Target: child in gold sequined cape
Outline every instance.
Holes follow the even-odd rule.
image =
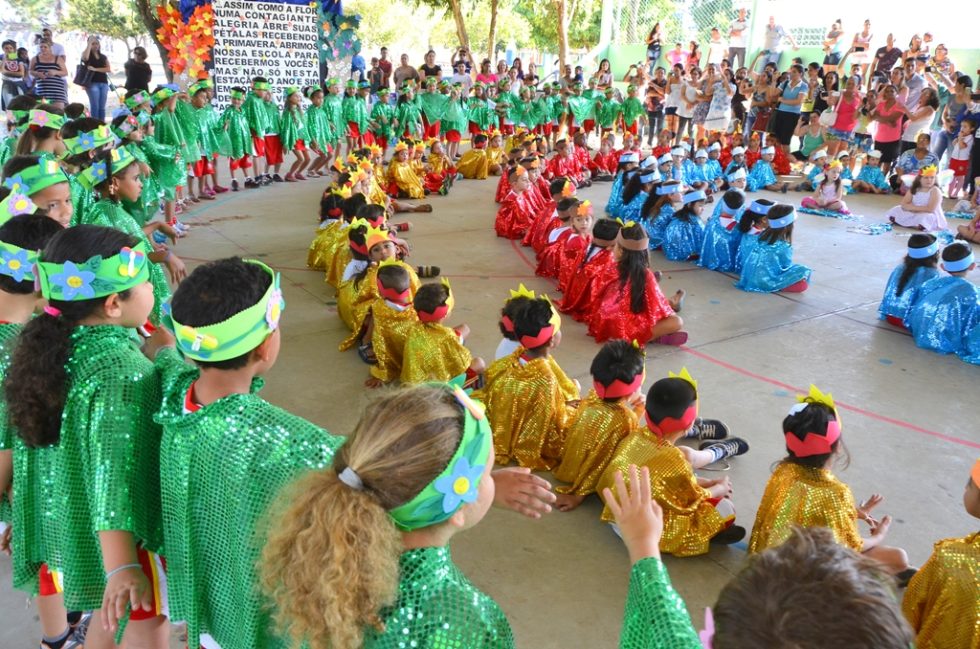
[[[473,356],[463,343],[470,329],[465,324],[452,329],[442,324],[451,315],[454,299],[448,280],[444,280],[439,284],[429,284],[421,286],[415,296],[413,303],[419,322],[409,333],[405,344],[401,376],[401,381],[407,384],[431,381],[447,382],[459,378],[464,383],[472,381],[485,369],[484,360]]]
[[[371,378],[366,381],[365,387],[375,388],[398,379],[401,375],[405,345],[410,332],[418,325],[419,321],[412,303],[413,289],[409,267],[394,259],[387,259],[378,266],[376,274],[376,289],[378,296],[370,305],[370,321],[367,328],[370,332],[372,350],[375,360],[370,369]]]

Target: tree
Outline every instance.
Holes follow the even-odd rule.
[[[169,66],[169,54],[166,48],[161,43],[157,34],[157,30],[162,26],[157,14],[157,6],[160,0],[132,0],[143,24],[157,48],[164,65],[164,70],[168,81],[173,82],[173,73]]]
[[[41,22],[43,18],[48,17],[56,8],[56,4],[55,0],[8,0],[9,5],[14,9],[16,13],[28,22],[34,24]]]
[[[444,11],[447,14],[451,12],[454,20],[458,41],[458,46],[465,49],[470,50],[469,39],[463,14],[462,0],[449,0],[449,9]],[[417,6],[423,5],[431,7],[434,9],[444,9],[447,3],[443,0],[415,0]],[[472,10],[472,4],[467,8]]]
[[[499,0],[491,0],[491,18],[488,37],[487,50],[487,58],[492,60],[494,57],[494,51]]]
[[[139,17],[134,0],[71,0],[68,17],[62,25],[65,30],[75,30],[124,41],[128,51],[132,50],[147,33],[147,27]]]

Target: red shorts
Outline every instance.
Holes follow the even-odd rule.
[[[558,126],[553,123],[549,122],[541,125],[543,133],[548,136],[552,135],[552,134]]]
[[[638,132],[638,120],[631,125],[624,125],[625,131],[630,133],[634,136],[636,136]]]
[[[46,563],[42,563],[39,571],[38,580],[38,594],[42,597],[50,596],[59,594],[63,592],[63,582],[61,573],[56,571],[50,571]]]
[[[297,151],[305,151],[307,148],[303,139],[298,139],[295,144],[294,146],[294,150]]]
[[[358,124],[355,122],[350,122],[350,120],[347,124],[348,128],[347,136],[356,139],[361,137],[361,133]]]
[[[460,132],[456,130],[449,130],[445,135],[447,141],[450,142],[456,143],[460,142],[462,138]]]
[[[243,170],[252,168],[252,163],[250,159],[250,156],[246,154],[240,159],[229,159],[229,168],[233,171],[237,169],[241,169]]]
[[[200,178],[207,175],[213,174],[215,170],[211,160],[205,157],[202,157],[192,165],[194,176]]]
[[[254,154],[252,154],[256,157],[264,157],[266,153],[265,139],[257,136],[253,134],[252,139]]]
[[[587,133],[591,133],[595,128],[595,120],[589,119],[585,120],[583,125],[584,129]]]
[[[508,136],[515,134],[515,124],[504,124],[502,117],[501,119],[499,128],[502,134]]]
[[[153,598],[149,611],[141,609],[131,610],[130,621],[136,621],[152,619],[159,616],[169,617],[168,596],[166,569],[166,562],[164,558],[139,546],[137,550],[137,558],[150,584]]]
[[[953,171],[955,177],[965,177],[969,170],[970,164],[970,160],[949,159],[948,168]]]
[[[472,135],[483,133],[483,129],[478,125],[471,121],[468,124],[468,132]]]
[[[282,145],[279,137],[277,134],[265,135],[265,155],[267,164],[272,165],[280,164],[284,161]]]
[[[432,124],[427,124],[423,117],[424,139],[439,138],[440,134],[441,126],[441,121],[437,121]]]
[[[375,143],[383,149],[387,149],[388,145],[387,138],[379,136],[374,136]]]

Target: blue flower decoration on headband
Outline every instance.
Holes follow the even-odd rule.
[[[94,148],[94,136],[90,133],[83,133],[78,136],[78,142],[81,147],[87,150]]]
[[[478,465],[471,467],[467,457],[461,456],[454,465],[450,474],[437,479],[433,484],[434,489],[443,495],[442,508],[445,513],[455,512],[461,503],[471,503],[477,499],[479,479],[484,471],[485,465]]]
[[[4,180],[3,185],[11,190],[12,193],[18,193],[26,186],[20,174],[8,178]]]
[[[20,250],[14,253],[9,251],[3,251],[0,255],[0,274],[11,277],[14,281],[19,282],[23,281],[28,273],[32,270],[33,266],[28,258],[28,254],[26,250]]]
[[[79,269],[72,261],[66,261],[63,265],[63,272],[55,274],[50,277],[50,282],[62,289],[64,300],[72,300],[77,294],[87,298],[95,298],[95,293],[91,283],[96,277],[94,272]]]
[[[95,179],[99,181],[104,180],[107,176],[108,170],[106,161],[101,161],[92,165],[92,175]]]

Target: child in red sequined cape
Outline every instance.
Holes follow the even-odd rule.
[[[558,227],[558,203],[575,194],[575,185],[568,179],[559,177],[549,182],[546,196],[550,197],[544,206],[537,213],[531,225],[528,229],[522,241],[522,245],[532,247],[536,254],[540,252],[544,245],[543,239],[554,227]],[[566,212],[569,203],[565,200]]]
[[[631,223],[623,227],[619,233],[613,252],[618,272],[607,278],[598,290],[593,310],[589,318],[589,334],[601,342],[612,339],[637,340],[641,345],[653,341],[659,344],[680,345],[687,341],[687,333],[682,331],[683,321],[675,312],[683,298],[683,293],[678,290],[671,303],[663,294],[649,266],[649,240],[641,224]]]
[[[606,278],[617,273],[616,262],[613,256],[613,250],[621,225],[618,221],[610,219],[601,219],[594,224],[591,244],[582,249],[569,265],[569,277],[559,309],[579,321],[587,321],[596,306],[597,289],[601,287]]]
[[[530,181],[527,170],[523,166],[517,165],[509,174],[510,193],[504,200],[498,210],[495,221],[495,230],[498,236],[510,239],[518,239],[522,238],[533,220],[534,214],[533,209],[530,205],[527,192]]]

